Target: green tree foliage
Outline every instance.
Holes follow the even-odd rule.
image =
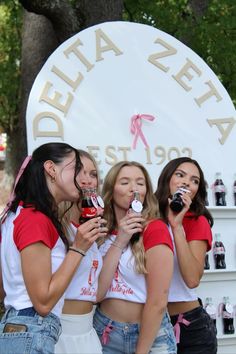
[[[190,47],[206,61],[222,82],[232,99],[236,104],[236,0],[230,0],[123,0],[124,10],[123,19],[151,25],[172,35]],[[19,110],[20,104],[27,101],[25,97],[20,97],[20,89],[21,61],[21,36],[23,5],[28,11],[45,16],[53,26],[55,36],[58,40],[58,44],[70,34],[72,26],[82,29],[92,24],[108,20],[112,2],[113,15],[112,20],[115,20],[114,11],[118,11],[121,7],[114,8],[119,1],[106,1],[106,12],[101,5],[103,1],[72,0],[40,1],[20,0],[21,4],[16,0],[0,0],[0,127],[11,136],[16,136],[14,131],[20,125]],[[69,20],[70,26],[64,26]],[[30,72],[28,77],[35,77]],[[121,16],[119,12],[117,19]]]
[[[132,21],[148,24],[166,32],[175,37],[187,45],[200,56],[201,56],[217,75],[225,87],[235,104],[236,102],[236,0],[197,0],[193,1],[185,0],[161,0],[157,1],[149,0],[125,0],[125,20]]]
[[[19,100],[20,100],[19,93],[20,71],[21,33],[22,16],[21,15],[22,10],[21,7],[17,1],[9,0],[11,1],[1,1],[0,4],[0,74],[0,126],[5,132],[9,133],[12,129],[14,125],[17,125]]]

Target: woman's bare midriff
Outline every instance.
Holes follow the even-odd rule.
[[[80,315],[89,313],[92,311],[93,307],[93,303],[88,301],[70,300],[65,300],[62,312],[64,314]]]
[[[104,299],[100,305],[99,305],[102,313],[113,320],[118,322],[135,323],[140,323],[141,321],[141,317],[144,304],[127,301],[119,299]]]
[[[170,316],[179,315],[177,314],[188,312],[186,311],[190,311],[200,306],[199,301],[197,300],[193,301],[185,302],[169,302],[168,305],[168,311]]]

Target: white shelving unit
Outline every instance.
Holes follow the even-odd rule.
[[[210,212],[211,212],[214,219],[214,225],[212,230],[213,234],[213,242],[215,233],[220,233],[222,242],[223,242],[226,250],[226,254],[225,258],[226,262],[226,269],[221,270],[215,269],[213,254],[212,249],[209,253],[210,270],[205,270],[204,274],[198,289],[198,296],[202,299],[204,306],[205,304],[206,297],[212,297],[213,302],[218,310],[220,302],[221,304],[224,296],[229,296],[231,303],[236,311],[236,207],[230,207],[226,206],[224,207],[208,206]],[[236,354],[236,318],[234,317],[235,334],[229,335],[223,335],[223,323],[222,318],[217,312],[217,321],[216,319],[217,327],[218,349],[218,354]]]

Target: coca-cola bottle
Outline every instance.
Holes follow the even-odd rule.
[[[225,257],[225,248],[223,243],[221,240],[220,234],[216,232],[215,236],[215,240],[213,248],[213,252],[215,263],[215,268],[218,269],[224,269],[226,268]]]
[[[142,212],[143,206],[140,200],[140,196],[138,191],[134,191],[132,200],[131,201],[129,208],[129,211],[133,212],[140,213]],[[133,234],[130,240],[131,244],[132,244],[139,240],[140,234],[141,233],[137,233]]]
[[[209,206],[208,193],[208,189],[209,187],[207,182],[205,179],[206,192],[205,201],[205,205],[208,206]]]
[[[233,188],[234,202],[234,206],[236,206],[236,175],[235,173],[234,178]]]
[[[81,210],[80,223],[83,223],[90,219],[95,217],[98,213],[98,209],[99,210],[104,208],[104,204],[102,198],[96,194],[96,189],[87,188],[83,188],[85,189],[82,189],[82,195]]]
[[[181,197],[183,193],[188,192],[189,194],[189,190],[184,187],[181,187],[173,194],[172,199],[170,205],[170,207],[173,211],[177,213],[181,211],[183,209],[184,205],[184,203]]]
[[[226,193],[226,189],[221,177],[221,173],[219,172],[217,172],[216,175],[216,179],[214,183],[214,188],[215,198],[216,206],[226,206],[226,201],[225,197]]]
[[[235,331],[234,326],[234,310],[232,305],[229,300],[229,298],[228,296],[223,298],[222,318],[223,320],[223,333],[226,334],[234,334]]]
[[[205,305],[205,309],[206,311],[209,315],[214,323],[214,324],[216,328],[216,319],[217,309],[215,305],[214,305],[211,297],[207,297],[206,300]]]
[[[205,256],[205,261],[204,268],[205,270],[209,270],[210,268],[209,258],[209,254],[207,252]]]

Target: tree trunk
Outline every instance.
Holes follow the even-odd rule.
[[[106,21],[118,20],[122,20],[123,0],[96,0],[86,1],[88,0],[77,1],[74,8],[67,0],[57,0],[53,1],[43,0],[20,0],[20,2],[26,10],[25,11],[23,20],[22,43],[21,72],[21,80],[20,91],[21,101],[19,109],[19,124],[13,128],[12,132],[8,132],[8,147],[6,169],[7,174],[15,176],[18,169],[24,158],[27,154],[26,123],[25,117],[28,99],[32,86],[37,75],[47,59],[58,46],[64,41],[79,31],[89,26]]]
[[[34,80],[43,65],[51,53],[55,50],[58,45],[58,41],[56,37],[50,21],[43,16],[33,14],[25,11],[23,21],[22,40],[21,75],[20,94],[21,100],[19,110],[19,122],[17,126],[14,126],[12,131],[8,133],[8,153],[6,167],[6,173],[15,175],[22,161],[27,154],[26,129],[26,122],[25,118],[28,99]]]
[[[207,10],[209,4],[209,0],[190,0],[189,3],[190,7],[191,7],[196,18],[200,18],[204,15]]]
[[[123,0],[98,0],[100,1],[93,0],[89,1],[89,5],[87,0],[81,0],[76,3],[76,10],[82,27],[85,28],[104,22],[111,21],[115,21],[122,20],[122,15],[124,6],[123,4]]]

